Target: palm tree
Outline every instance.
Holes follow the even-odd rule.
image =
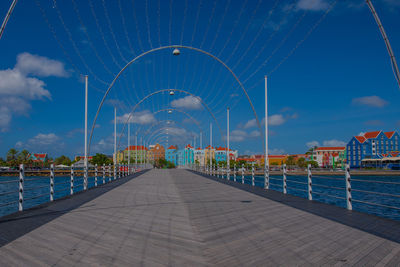
[[[18,151],[16,149],[12,148],[7,152],[7,162],[14,161],[18,158],[17,157]]]

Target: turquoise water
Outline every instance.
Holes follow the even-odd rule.
[[[50,177],[25,177],[24,186],[24,200],[23,204],[24,210],[50,201]],[[19,177],[0,177],[0,217],[18,211],[18,200],[19,196],[18,192],[19,186]],[[58,199],[70,195],[70,176],[54,177],[54,199]],[[83,177],[74,177],[74,194],[83,190]],[[95,183],[95,177],[88,177],[88,188],[94,187]],[[103,181],[102,177],[98,177],[98,185],[102,185]],[[106,177],[106,182],[108,182],[110,178]]]
[[[400,176],[354,176],[351,178],[352,196],[352,202],[353,210],[359,211],[396,220],[400,220]],[[312,196],[314,200],[346,208],[346,203],[345,178],[338,176],[316,175],[312,177]],[[307,176],[299,176],[287,175],[287,193],[304,198],[308,198],[307,187]],[[283,176],[273,176],[270,176],[270,189],[281,192],[283,192]],[[264,176],[255,176],[255,186],[260,187],[264,186]],[[244,184],[252,185],[252,176],[244,176]],[[236,182],[241,182],[242,177],[238,174]],[[387,195],[376,194],[372,192],[382,193]],[[233,174],[229,179],[233,181]],[[373,203],[372,204],[362,203],[363,202]],[[364,191],[370,192],[360,192],[357,190]]]

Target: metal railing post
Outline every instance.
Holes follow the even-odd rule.
[[[20,164],[19,169],[19,206],[19,211],[23,211],[23,202],[24,184],[24,175],[25,177],[24,169],[24,165],[22,164]]]
[[[51,164],[50,167],[50,201],[54,201],[54,164]]]
[[[236,165],[234,165],[234,182],[238,181],[237,180],[236,167]]]
[[[287,169],[286,164],[283,164],[283,193],[286,194],[287,194]]]
[[[111,163],[110,165],[109,163],[108,168],[109,182],[113,181],[112,180],[111,167]]]
[[[242,173],[242,184],[244,184],[244,164],[242,164],[241,175]]]
[[[351,186],[351,181],[350,168],[348,164],[346,166],[345,178],[346,180],[346,205],[348,210],[352,210],[352,203]]]
[[[307,182],[308,188],[308,200],[312,200],[312,179],[311,164],[308,164],[307,170],[308,174],[308,184]]]
[[[71,167],[71,171],[70,184],[70,195],[73,195],[74,193],[74,168],[72,163]]]
[[[254,171],[254,165],[252,165],[252,186],[255,186],[255,182]]]
[[[102,168],[103,174],[103,184],[107,183],[106,182],[106,166],[105,165],[107,164],[103,163],[103,170]]]
[[[116,166],[114,163],[113,168],[113,177],[114,175],[113,180],[117,179],[116,178],[116,174],[117,176],[116,170],[117,172],[116,167]]]
[[[98,166],[99,165],[95,164],[95,187],[97,187],[98,183]]]
[[[84,166],[84,177],[83,186],[84,188],[82,189],[87,190],[88,184],[88,166],[86,166],[88,165]]]
[[[264,166],[264,187],[265,189],[269,189],[270,184],[269,177],[269,165],[270,164]]]

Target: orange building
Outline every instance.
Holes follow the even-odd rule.
[[[165,149],[162,145],[158,144],[157,144],[152,147],[151,148],[148,153],[148,159],[151,161],[155,161],[161,159],[165,159]]]

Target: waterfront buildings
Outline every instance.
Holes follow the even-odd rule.
[[[184,149],[178,150],[178,166],[188,166],[194,163],[194,148],[189,144],[187,145],[186,145]]]
[[[158,144],[154,145],[150,146],[149,145],[150,149],[147,154],[147,157],[150,162],[154,162],[160,159],[165,159],[165,149],[162,145]]]
[[[32,153],[28,156],[28,160],[32,160],[33,162],[44,163],[48,161],[48,157],[47,153]]]
[[[178,150],[176,146],[171,145],[166,151],[165,154],[165,159],[170,162],[172,162],[176,167],[178,164],[178,154],[177,152]]]
[[[201,166],[205,166],[205,151],[199,147],[198,148],[194,150],[194,159],[195,163]]]
[[[210,146],[207,146],[204,150],[204,157],[205,165],[209,165],[210,159],[211,157],[211,160],[215,159],[215,148],[209,145]]]
[[[319,147],[313,150],[313,159],[317,162],[319,167],[328,168],[326,167],[333,168],[340,167],[345,160],[346,158],[346,147]]]
[[[132,163],[134,163],[136,159],[136,154],[137,156],[138,163],[144,162],[146,157],[147,157],[148,148],[144,146],[128,146],[123,152],[123,161],[128,161],[128,154],[130,154],[130,158]]]
[[[399,153],[399,134],[395,131],[386,132],[380,131],[375,131],[371,132],[368,132],[358,136],[354,136],[349,142],[346,147],[347,151],[347,161],[351,168],[370,167],[368,166],[375,167],[382,165],[384,160],[387,162],[390,158],[394,158],[398,157]]]

